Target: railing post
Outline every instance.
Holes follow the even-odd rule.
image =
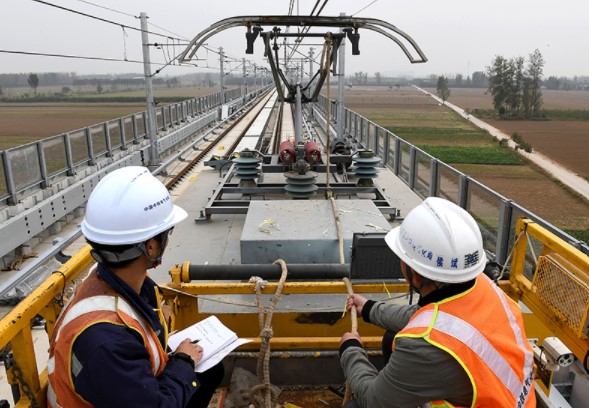
[[[468,178],[466,175],[462,174],[461,173],[459,181],[458,196],[458,205],[463,208],[466,209],[468,198]]]
[[[42,182],[41,180],[41,188],[44,189],[48,187],[49,183],[46,163],[46,159],[42,141],[37,141],[36,143],[40,170]]]
[[[411,190],[415,190],[415,184],[417,176],[417,152],[415,147],[411,145],[410,150],[409,174],[408,183]]]
[[[104,122],[103,125],[103,132],[104,134],[107,151],[106,156],[108,157],[112,157],[113,155],[112,150],[112,146],[110,136],[109,122]]]
[[[393,166],[393,170],[395,174],[395,175],[399,176],[400,172],[401,164],[400,165],[401,157],[401,142],[400,140],[397,136],[395,139],[394,161]]]
[[[126,137],[125,126],[124,117],[118,119],[119,133],[121,141],[121,147],[122,151],[127,149],[126,144]]]
[[[132,117],[132,126],[133,140],[133,144],[138,144],[138,132],[136,120],[136,116],[135,113]]]
[[[70,134],[66,132],[63,136],[64,140],[64,144],[66,153],[66,162],[68,169],[68,173],[67,171],[68,176],[72,176],[75,174],[74,169],[74,165],[72,151],[71,147]]]
[[[437,159],[432,157],[430,160],[430,177],[429,196],[433,197],[437,197],[439,192],[439,163]]]
[[[497,233],[496,250],[497,263],[500,265],[504,265],[507,260],[509,249],[509,244],[511,240],[511,226],[513,213],[512,200],[502,199],[499,208],[499,216]]]
[[[145,132],[144,138],[146,136],[148,136],[148,130],[147,132],[148,126],[148,121],[147,112],[145,111],[143,111],[142,114],[143,123]],[[155,111],[154,114],[155,116]]]
[[[375,156],[378,156],[378,129],[374,123],[372,122],[368,122],[368,133],[370,136],[370,130],[371,128],[374,132],[373,144],[372,151],[373,151]]]
[[[391,137],[390,132],[384,129],[382,129],[383,141],[383,155],[382,159],[383,161],[383,165],[386,166],[389,164],[389,157],[390,137]]]
[[[96,164],[93,146],[93,142],[90,129],[89,127],[88,127],[84,129],[87,141],[88,151],[88,155],[89,159],[88,164],[90,165],[94,165]]]
[[[162,107],[161,109],[160,107],[162,119],[162,126],[161,130],[165,131],[167,129],[166,126],[166,111],[164,107]]]
[[[9,196],[8,203],[15,206],[17,202],[16,189],[12,172],[11,162],[10,158],[9,151],[2,152],[3,156],[4,170],[7,192]]]

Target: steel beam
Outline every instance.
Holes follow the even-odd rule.
[[[377,32],[394,41],[403,51],[411,63],[421,63],[426,62],[427,58],[415,41],[406,33],[389,23],[378,19],[340,16],[336,17],[290,15],[292,16],[238,16],[220,20],[196,35],[179,57],[179,62],[187,62],[194,58],[197,51],[210,37],[230,28],[244,26],[248,28],[248,34],[252,36],[251,30],[260,31],[262,26],[295,26],[303,29],[307,27],[328,27],[341,28],[344,32],[347,28],[348,37],[357,36],[357,30],[362,28]],[[248,39],[248,51],[253,52],[253,39]],[[411,52],[405,42],[412,48]]]

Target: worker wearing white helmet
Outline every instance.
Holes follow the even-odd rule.
[[[408,214],[400,226],[388,232],[384,239],[390,248],[400,259],[402,272],[412,289],[419,293],[418,305],[397,305],[384,301],[375,302],[355,293],[348,301],[348,309],[355,307],[357,313],[366,321],[384,328],[386,332],[383,341],[384,368],[380,371],[373,366],[362,347],[361,337],[356,333],[344,333],[340,345],[341,364],[354,397],[345,407],[379,408],[392,407],[442,406],[501,407],[535,407],[533,375],[533,354],[525,336],[521,312],[518,305],[510,299],[483,273],[486,263],[486,258],[480,231],[476,222],[468,212],[447,200],[429,197]]]
[[[202,348],[186,340],[179,345],[173,354],[168,355],[167,342],[167,325],[162,308],[160,290],[156,283],[147,276],[147,270],[160,264],[172,229],[188,215],[185,211],[174,204],[166,187],[144,167],[130,166],[113,171],[103,178],[94,189],[88,201],[81,230],[92,247],[91,252],[97,263],[58,318],[50,343],[48,401],[49,407],[131,407],[135,406],[182,407],[207,407],[215,389],[224,376],[221,364],[201,374],[195,374],[194,367],[202,356]]]

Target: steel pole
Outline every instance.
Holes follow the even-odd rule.
[[[247,80],[246,63],[246,59],[244,58],[242,59],[243,69],[243,83],[244,89],[243,94],[243,98],[244,104],[246,99],[247,93]]]
[[[159,166],[159,157],[157,131],[155,105],[153,95],[152,77],[148,37],[147,16],[145,12],[141,12],[140,15],[142,38],[142,45],[144,64],[144,71],[146,91],[147,115],[147,132],[150,143],[148,164],[151,166]]]
[[[344,98],[345,76],[345,36],[341,41],[339,48],[338,63],[339,63],[338,78],[338,99],[337,104],[336,123],[337,141],[344,142]],[[340,17],[345,17],[345,13],[340,13]],[[341,28],[339,32],[343,32]]]
[[[221,96],[221,105],[225,104],[225,96],[224,75],[224,57],[223,48],[221,47],[219,48],[220,64],[220,76]]]
[[[296,92],[295,115],[295,139],[297,144],[302,141],[302,103],[301,86],[299,83],[296,87]]]

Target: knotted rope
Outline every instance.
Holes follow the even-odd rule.
[[[350,310],[351,322],[351,333],[357,333],[358,328],[357,315],[355,310]],[[346,404],[352,397],[351,387],[347,381],[346,384],[346,388],[342,406]],[[344,277],[343,280],[346,285],[347,292],[349,297],[350,297],[354,294],[353,289],[351,283],[347,277]]]
[[[253,387],[250,391],[249,399],[251,404],[256,407],[272,408],[273,401],[276,401],[278,394],[276,390],[270,386],[270,375],[269,371],[270,353],[270,340],[273,335],[271,324],[272,318],[276,304],[280,298],[287,275],[287,268],[286,264],[282,259],[278,259],[273,264],[280,264],[282,269],[282,273],[275,293],[266,312],[262,295],[262,291],[267,283],[259,277],[255,277],[250,278],[250,282],[255,284],[256,298],[259,311],[258,317],[260,330],[261,346],[258,357],[257,372],[258,379],[262,383]]]

